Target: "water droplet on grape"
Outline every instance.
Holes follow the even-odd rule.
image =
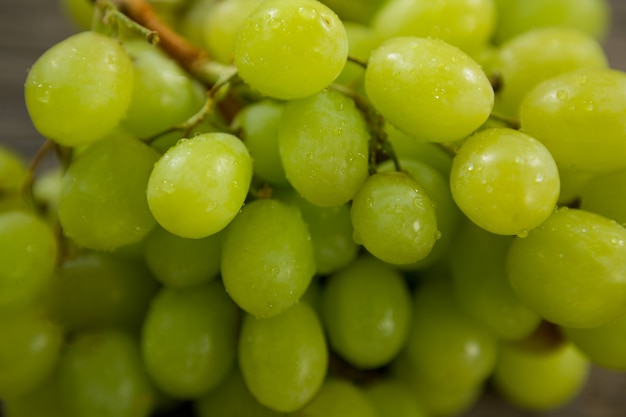
[[[558,90],[556,96],[557,94],[557,98],[562,101],[567,100],[569,97],[569,93],[565,90]]]
[[[298,10],[299,14],[303,17],[307,19],[313,19],[317,17],[317,13],[316,10],[308,7],[300,7]]]
[[[537,173],[535,177],[535,182],[539,183],[544,181],[544,177],[543,173]]]
[[[36,99],[41,102],[44,103],[48,103],[50,99],[50,85],[48,84],[38,84],[35,91]]]
[[[468,164],[467,169],[467,171],[473,171],[474,169],[475,168],[473,163],[469,163],[471,164]]]
[[[529,232],[529,231],[525,229],[517,233],[517,236],[521,238],[526,238],[528,236]]]

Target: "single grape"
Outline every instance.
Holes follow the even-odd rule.
[[[342,21],[347,34],[349,49],[349,56],[358,60],[365,64],[368,61],[371,51],[382,43],[382,39],[371,27],[364,24],[355,23],[354,21]],[[365,69],[362,64],[348,60],[342,71],[334,82],[344,85],[358,91],[363,86]]]
[[[533,230],[524,238],[515,238],[509,250],[507,264],[509,281],[520,299],[547,320],[561,326],[589,328],[602,326],[626,313],[626,229],[615,222],[597,214],[578,209],[569,209],[565,207],[556,211],[541,225]]]
[[[426,417],[426,412],[419,401],[407,386],[393,379],[384,379],[366,387],[364,391],[367,397],[374,407],[378,417]]]
[[[305,406],[300,410],[292,415],[297,416],[313,416],[336,417],[380,417],[376,414],[376,410],[363,391],[351,382],[345,379],[331,378],[325,381],[318,394]]]
[[[235,42],[234,62],[241,77],[245,82],[265,95],[281,99],[291,99],[302,98],[320,91],[329,86],[342,70],[347,59],[348,47],[347,35],[341,21],[333,11],[323,4],[315,0],[267,0],[258,6],[242,23]]]
[[[582,189],[581,194],[581,203],[580,208],[589,211],[597,213],[614,220],[626,228],[626,170],[622,170],[598,176],[589,180]]]
[[[487,77],[481,68],[473,59],[457,48],[439,40],[413,37],[397,37],[386,41],[372,52],[365,73],[365,87],[368,97],[376,109],[392,124],[405,133],[419,140],[437,142],[450,142],[462,139],[482,125],[487,119],[493,107],[494,93]]]
[[[58,376],[59,372],[54,372],[50,377],[36,387],[21,395],[11,398],[3,398],[3,406],[2,411],[6,417],[68,417],[69,413],[61,397],[61,390]]]
[[[289,183],[306,199],[316,205],[327,207],[344,205],[351,199],[368,176],[368,153],[369,133],[361,113],[350,98],[333,90],[326,90],[309,97],[288,102],[285,107],[279,127],[279,145],[280,157]]]
[[[65,18],[72,23],[79,29],[84,30],[89,30],[92,26],[94,14],[94,4],[88,0],[60,0],[59,5],[61,10],[64,14]]]
[[[20,192],[27,175],[27,169],[23,160],[22,157],[13,150],[4,146],[0,146],[0,197],[4,198],[6,196]]]
[[[171,233],[187,238],[201,238],[217,233],[225,227],[235,217],[242,206],[247,195],[252,175],[252,161],[246,146],[236,137],[226,133],[207,133],[188,139],[181,140],[161,157],[155,165],[147,186],[147,198],[150,209],[159,224]]]
[[[322,0],[322,2],[335,11],[344,23],[349,22],[347,23],[355,22],[361,24],[369,24],[376,11],[385,3],[385,0],[354,0],[350,1],[340,0]]]
[[[292,412],[301,408],[315,397],[322,385],[327,374],[328,354],[324,333],[317,315],[307,303],[299,303],[277,316],[265,319],[257,319],[250,315],[245,315],[240,335],[238,357],[242,373],[247,386],[255,398],[262,404],[277,411]]]
[[[279,315],[296,303],[304,293],[315,272],[315,263],[313,247],[310,235],[298,209],[276,200],[260,199],[246,205],[225,232],[222,254],[221,267],[222,278],[227,292],[241,308],[256,317],[265,318]]]
[[[114,128],[123,117],[130,103],[133,89],[133,73],[131,60],[117,41],[96,32],[87,31],[70,36],[45,52],[33,65],[28,74],[25,85],[25,95],[26,105],[33,124],[42,135],[66,146],[74,146],[89,143],[102,138]]]
[[[368,251],[381,260],[395,264],[409,264],[424,259],[431,251],[439,235],[435,210],[432,202],[420,184],[404,172],[392,171],[390,172],[380,172],[369,177],[354,197],[351,207],[351,217],[354,229],[354,238],[357,243],[363,244]]]

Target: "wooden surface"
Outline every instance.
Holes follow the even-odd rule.
[[[32,155],[43,141],[29,122],[23,99],[23,84],[29,67],[39,55],[52,45],[72,33],[74,28],[64,20],[56,5],[57,0],[0,0],[0,143],[18,149],[26,155]],[[626,374],[619,374],[594,368],[586,388],[574,402],[565,408],[550,413],[536,414],[520,411],[506,404],[488,389],[483,398],[465,417],[527,417],[534,416],[557,417],[619,417],[626,416]],[[611,35],[606,43],[607,54],[614,68],[626,70],[626,0],[612,0],[614,20]]]

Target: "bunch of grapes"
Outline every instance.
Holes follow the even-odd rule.
[[[0,397],[6,417],[149,417],[182,408],[199,417],[319,416],[324,417],[443,417],[464,414],[490,385],[517,407],[544,412],[569,403],[585,383],[591,364],[626,372],[626,73],[610,68],[601,44],[610,12],[603,0],[197,0],[193,1],[71,0],[64,5],[90,27],[49,48],[29,69],[24,95],[32,123],[47,142],[29,167],[11,150],[0,149]],[[59,157],[55,168],[42,173],[36,164],[48,150]]]

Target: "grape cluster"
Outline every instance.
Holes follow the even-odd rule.
[[[69,0],[63,4],[77,19],[93,25],[51,47],[29,68],[24,95],[32,123],[58,156],[58,167],[42,173],[35,158],[29,169],[13,151],[0,148],[0,335],[0,396],[6,417],[147,417],[189,406],[198,417],[314,416],[413,417],[460,415],[475,403],[489,383],[516,407],[546,411],[568,404],[585,383],[591,364],[626,372],[626,73],[610,68],[601,45],[610,12],[603,0],[207,0],[158,2]]]

